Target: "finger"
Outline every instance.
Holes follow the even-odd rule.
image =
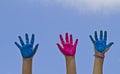
[[[95,31],[95,38],[96,42],[98,39],[97,35],[97,31]]]
[[[63,49],[61,45],[58,43],[57,44],[58,47],[61,51]]]
[[[21,37],[22,36],[18,36],[19,39],[22,46],[24,45],[24,43]]]
[[[73,44],[73,41],[72,34],[70,34],[70,43]]]
[[[91,35],[89,35],[90,38],[93,44],[95,43],[95,42]]]
[[[77,38],[74,44],[75,48],[76,47],[78,43],[78,39]]]
[[[64,46],[65,43],[61,34],[60,35],[60,39],[63,46]]]
[[[35,54],[38,49],[39,44],[37,44],[34,49],[33,52],[33,56]]]
[[[107,47],[108,48],[109,48],[115,43],[112,42],[108,44]]]
[[[27,45],[29,42],[28,34],[27,33],[25,34],[26,40]]]
[[[104,39],[103,38],[103,31],[101,29],[100,34],[100,40]]]
[[[33,47],[34,41],[34,34],[32,34],[31,41],[30,43],[32,44]]]
[[[66,33],[66,42],[69,43],[68,33]]]
[[[22,47],[16,42],[15,41],[15,45],[21,50]]]
[[[103,50],[103,53],[107,52],[114,43],[112,42],[108,44],[105,50],[104,52]]]
[[[107,31],[104,31],[104,40],[107,41]]]

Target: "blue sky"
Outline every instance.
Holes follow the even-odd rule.
[[[1,41],[0,50],[1,50],[0,55],[1,60],[0,61],[0,74],[21,74],[22,72],[22,58],[20,53],[18,49],[13,42],[18,41],[17,35],[21,35],[24,39],[24,33],[28,33],[30,37],[33,32],[35,35],[35,43],[39,43],[39,49],[35,55],[33,61],[33,74],[64,74],[66,73],[65,66],[65,61],[64,57],[58,49],[56,45],[57,42],[61,42],[59,40],[59,34],[61,34],[65,35],[66,32],[71,33],[73,34],[74,40],[77,38],[79,39],[78,45],[77,47],[76,58],[77,74],[92,74],[93,68],[94,58],[94,54],[92,42],[90,41],[89,36],[90,34],[93,35],[94,31],[107,30],[108,32],[108,41],[106,42],[114,42],[114,44],[111,48],[110,51],[107,52],[105,56],[104,67],[104,74],[119,74],[120,72],[119,67],[120,69],[120,53],[119,55],[120,49],[119,51],[120,39],[119,41],[120,36],[118,32],[120,31],[119,27],[120,21],[119,22],[120,16],[119,10],[120,4],[119,0],[102,1],[104,0],[99,1],[91,0],[91,3],[87,0],[84,1],[80,0],[55,0],[51,1],[51,0],[20,0],[19,1],[15,0],[1,0],[0,3],[0,43]]]

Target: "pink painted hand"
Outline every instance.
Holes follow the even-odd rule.
[[[66,43],[64,40],[61,34],[60,33],[60,38],[62,45],[62,47],[58,42],[57,45],[58,47],[61,52],[66,56],[74,56],[76,52],[76,48],[78,41],[78,40],[77,38],[74,44],[73,45],[73,41],[72,34],[70,34],[70,38],[69,40],[68,33],[66,33],[66,39],[65,37],[66,41]]]

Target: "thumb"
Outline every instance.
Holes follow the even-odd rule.
[[[109,48],[115,43],[111,42],[107,45],[107,48]]]
[[[33,52],[33,56],[35,54],[38,49],[39,44],[37,44],[34,49]]]
[[[107,52],[114,43],[112,42],[110,42],[106,47],[106,48],[103,53]]]

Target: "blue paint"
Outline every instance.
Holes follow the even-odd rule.
[[[32,34],[31,41],[29,42],[28,34],[25,34],[26,40],[26,45],[24,42],[22,38],[20,37],[22,36],[18,36],[18,37],[20,41],[21,45],[16,42],[15,41],[16,46],[20,49],[21,55],[22,53],[23,58],[29,58],[33,56],[34,56],[34,55],[36,52],[38,48],[38,45],[40,44],[36,44],[35,48],[33,48],[34,40],[34,34]]]
[[[97,30],[96,32],[95,30],[95,41],[90,34],[90,36],[89,36],[92,42],[93,43],[96,50],[101,53],[108,49],[109,48],[113,45],[113,42],[111,42],[107,44],[106,45],[107,37],[107,31],[104,31],[104,37],[103,35],[103,31],[100,31],[100,36],[98,40]]]

